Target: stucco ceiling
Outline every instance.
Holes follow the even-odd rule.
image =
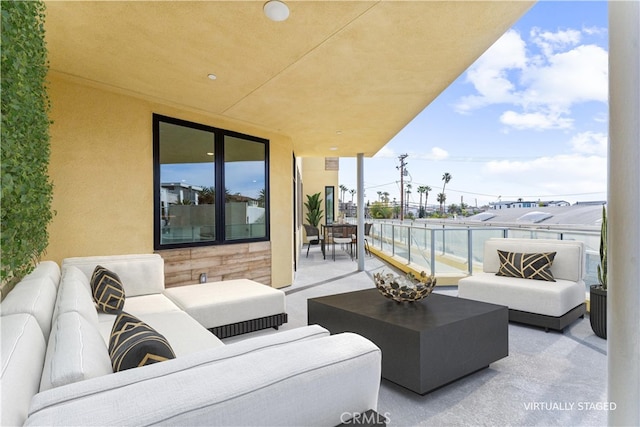
[[[290,136],[297,156],[346,157],[361,153],[372,156],[433,100],[531,7],[531,1],[288,1],[291,16],[285,22],[273,22],[263,15],[263,1],[47,1],[46,31],[51,71],[92,84],[246,123]],[[209,72],[215,74],[217,79],[208,79]]]

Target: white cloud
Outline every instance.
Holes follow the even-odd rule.
[[[586,34],[589,35],[597,35],[595,36],[603,35],[607,34],[608,30],[607,28],[592,26],[594,27],[583,27],[582,31]]]
[[[490,162],[485,165],[483,172],[489,179],[494,179],[505,183],[502,194],[510,194],[509,189],[526,189],[527,194],[550,195],[555,194],[559,195],[597,193],[606,193],[607,173],[607,162],[606,158],[607,142],[607,134],[587,131],[575,135],[568,141],[573,153],[541,157],[526,161],[503,160]]]
[[[507,160],[490,162],[485,167],[483,172],[488,175],[505,183],[502,194],[517,195],[517,191],[524,191],[526,196],[534,194],[547,196],[556,194],[563,196],[574,194],[595,193],[606,193],[606,157],[575,153],[548,157],[541,157],[531,161],[511,161]]]
[[[397,155],[392,149],[387,146],[383,146],[373,157],[376,158],[393,158],[397,157]]]
[[[467,73],[467,81],[473,84],[478,94],[464,97],[455,107],[458,112],[465,112],[494,103],[515,102],[514,94],[515,86],[508,78],[507,71],[511,69],[523,69],[526,65],[525,43],[517,32],[513,30],[509,30],[484,53],[470,68]]]
[[[593,101],[606,103],[608,95],[608,54],[606,50],[594,44],[579,44],[582,39],[581,31],[570,29],[553,32],[533,28],[530,34],[530,47],[540,49],[538,54],[532,55],[520,34],[513,30],[507,31],[466,73],[467,81],[473,84],[476,94],[462,97],[455,107],[458,113],[468,113],[472,110],[495,104],[510,104],[514,107],[502,114],[500,120],[503,124],[518,129],[566,129],[572,127],[571,109],[574,104]],[[597,30],[592,28],[583,30],[592,34]]]
[[[429,153],[423,154],[413,154],[409,157],[415,157],[435,161],[447,159],[449,157],[449,153],[445,150],[441,148],[437,147],[433,147]]]
[[[523,71],[522,82],[527,85],[527,89],[522,92],[522,105],[526,108],[544,107],[552,111],[568,112],[571,106],[576,103],[592,101],[607,102],[608,86],[608,53],[603,49],[594,45],[581,45],[569,51],[555,54],[547,58],[547,63],[531,67]]]
[[[554,113],[537,112],[533,113],[519,113],[510,110],[503,113],[500,117],[500,122],[510,127],[520,130],[530,129],[535,130],[568,129],[572,128],[573,120]]]
[[[607,146],[608,142],[606,134],[586,131],[588,132],[583,132],[576,135],[571,139],[570,144],[575,152],[580,153],[605,157],[607,154]]]
[[[558,50],[573,46],[579,43],[581,39],[581,31],[570,29],[556,32],[544,31],[539,28],[535,27],[529,32],[533,43],[541,49],[545,56],[549,56]]]
[[[593,118],[593,121],[599,123],[607,123],[608,121],[608,113],[603,112],[599,112],[601,113],[597,113]]]

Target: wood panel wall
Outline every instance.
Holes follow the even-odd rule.
[[[201,272],[206,274],[209,282],[242,278],[246,278],[271,286],[271,242],[258,242],[191,248],[155,251],[165,260],[165,287],[181,286],[198,283]]]

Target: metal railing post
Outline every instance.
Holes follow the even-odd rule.
[[[431,251],[430,255],[431,271],[431,275],[435,277],[435,228],[434,228],[430,230],[431,234]]]
[[[395,225],[392,224],[391,227],[391,232],[392,230],[391,236],[392,254],[394,257],[395,255]]]
[[[411,262],[411,226],[410,226],[406,228],[407,232],[407,236],[408,254],[407,256],[409,265]]]
[[[468,230],[468,271],[469,275],[472,275],[473,271],[473,254],[472,235],[472,231],[469,227]]]

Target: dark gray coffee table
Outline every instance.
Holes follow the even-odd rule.
[[[320,324],[333,334],[350,331],[359,334],[371,340],[382,350],[382,377],[420,394],[424,394],[486,367],[491,363],[508,355],[508,307],[438,294],[433,294],[421,302],[400,304],[383,297],[376,288],[316,298],[308,299],[308,324]]]

